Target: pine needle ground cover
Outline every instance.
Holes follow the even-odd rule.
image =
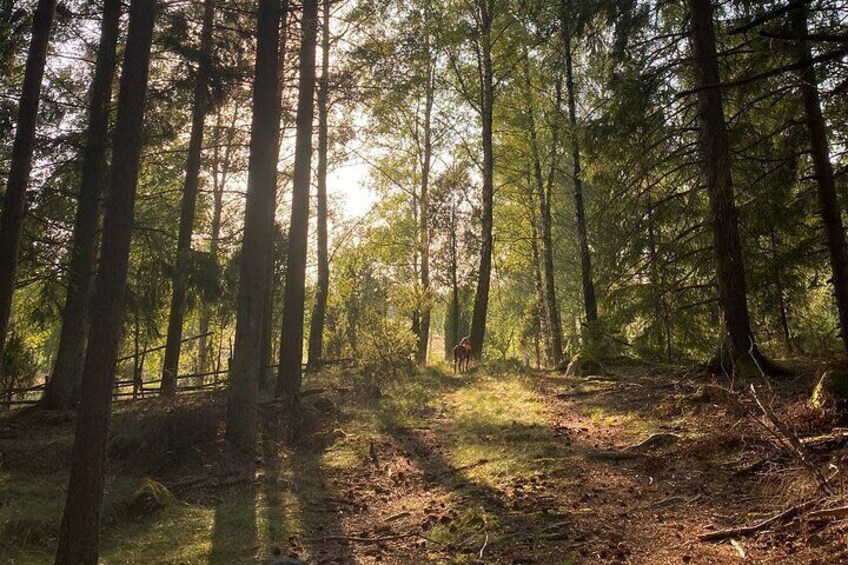
[[[740,560],[740,552],[759,563],[822,563],[844,552],[845,526],[838,520],[812,522],[801,516],[756,533],[713,542],[698,540],[701,534],[756,522],[819,495],[814,481],[736,401],[723,397],[724,383],[670,367],[624,364],[604,367],[604,376],[572,378],[509,367],[489,366],[459,377],[433,368],[379,381],[379,398],[355,376],[337,370],[309,376],[305,388],[322,392],[306,395],[300,421],[302,436],[296,443],[288,442],[278,404],[267,400],[262,406],[263,434],[253,469],[222,442],[222,398],[212,394],[178,399],[177,405],[152,400],[117,404],[103,512],[103,563],[260,563],[296,559],[305,563],[669,563],[673,562],[726,563]],[[36,415],[3,420],[0,492],[0,562],[20,564],[52,563],[63,497],[72,424],[69,418]],[[806,390],[789,381],[775,386],[774,406],[805,438],[833,425],[805,407]],[[809,449],[819,464],[843,448]]]

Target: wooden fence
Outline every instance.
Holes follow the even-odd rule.
[[[141,351],[118,359],[117,363],[133,360],[133,370],[134,378],[114,381],[113,386],[113,400],[140,400],[158,396],[160,392],[161,378],[144,381],[142,373],[144,358],[148,353],[164,349],[164,345]],[[177,393],[183,394],[201,392],[225,388],[228,382],[226,375],[230,372],[228,368],[204,372],[183,374],[176,377],[177,385]],[[2,404],[8,409],[15,406],[25,406],[37,404],[44,393],[46,382],[38,385],[22,388],[14,388],[4,391],[4,400]],[[322,366],[338,365],[343,366],[353,366],[354,359],[323,360]],[[185,338],[183,343],[213,334],[208,331],[206,334]],[[279,365],[271,365],[269,369],[275,370]],[[302,369],[307,369],[305,364]]]

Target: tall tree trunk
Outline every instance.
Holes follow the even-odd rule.
[[[536,295],[537,313],[539,332],[542,336],[544,340],[544,349],[545,355],[548,361],[553,361],[554,357],[548,324],[548,317],[547,313],[549,309],[545,292],[541,266],[541,259],[539,249],[535,198],[533,197],[532,188],[529,192],[530,202],[528,213],[531,232],[530,243],[531,241],[531,259],[533,263],[534,281],[534,286]]]
[[[722,355],[727,354],[733,367],[748,354],[749,350],[759,358],[750,323],[742,248],[738,228],[738,215],[735,203],[728,136],[723,107],[714,27],[712,0],[690,0],[692,26],[691,33],[695,85],[697,92],[702,158],[710,206],[719,298],[726,335]]]
[[[193,233],[203,145],[205,122],[209,104],[208,86],[211,63],[211,52],[216,0],[204,0],[204,5],[197,76],[195,81],[190,140],[186,164],[186,173],[183,190],[176,256],[176,266],[172,292],[161,382],[161,395],[172,396],[176,394],[186,297],[188,269],[191,256],[191,241]]]
[[[435,92],[435,79],[434,62],[431,58],[430,36],[428,29],[425,40],[425,48],[428,56],[427,67],[427,81],[425,93],[425,107],[423,127],[424,134],[421,176],[419,222],[420,256],[420,280],[424,296],[425,303],[420,313],[420,319],[418,335],[417,360],[419,364],[426,364],[427,360],[431,320],[430,289],[430,199],[429,188],[432,163],[433,142],[432,135],[432,120]]]
[[[274,300],[276,293],[276,279],[275,275],[276,253],[275,247],[277,231],[276,224],[277,192],[275,187],[273,204],[267,211],[266,223],[269,253],[267,257],[267,282],[265,294],[265,306],[262,319],[262,337],[260,355],[261,378],[260,385],[266,387],[270,386],[274,372],[272,366],[273,322]],[[288,0],[283,0],[281,9],[279,50],[278,55],[277,75],[279,86],[280,103],[277,108],[278,112],[277,116],[273,118],[279,129],[275,141],[277,149],[276,153],[279,160],[279,150],[282,137],[282,99],[286,84],[285,67],[288,36],[288,14],[289,4]],[[279,184],[280,175],[278,171],[276,184]]]
[[[800,87],[803,100],[814,168],[817,183],[820,212],[825,231],[833,277],[832,279],[839,319],[840,333],[844,349],[848,350],[848,253],[846,249],[846,241],[829,149],[827,128],[822,112],[818,87],[818,80],[808,40],[804,39],[808,36],[807,15],[807,4],[801,3],[792,12],[792,21],[795,34],[799,39],[797,45],[800,68]]]
[[[778,245],[776,233],[773,224],[770,228],[770,243],[772,260],[774,267],[773,275],[778,304],[778,310],[784,342],[788,352],[793,354],[794,350],[789,323],[783,280],[783,274],[778,261]]]
[[[212,215],[210,225],[210,235],[209,252],[217,270],[220,265],[219,251],[223,206],[223,194],[229,174],[232,150],[236,131],[236,126],[239,110],[238,105],[232,109],[232,116],[225,140],[226,145],[222,160],[220,153],[221,138],[220,134],[222,126],[220,109],[217,114],[215,127],[216,135],[213,157],[212,170],[213,194]],[[210,304],[205,298],[201,305],[199,326],[200,340],[198,351],[198,372],[203,373],[210,370],[209,353],[211,346],[208,335],[211,320]]]
[[[323,0],[322,52],[321,75],[318,90],[318,154],[316,202],[317,208],[316,224],[317,264],[317,284],[315,301],[311,318],[307,365],[314,370],[320,366],[323,356],[323,334],[329,288],[329,256],[328,252],[327,199],[328,139],[330,29],[330,0]]]
[[[555,285],[553,258],[552,223],[550,208],[550,200],[544,182],[536,125],[534,102],[532,91],[532,85],[528,58],[526,53],[523,61],[524,79],[526,84],[525,93],[528,121],[528,131],[533,169],[533,174],[539,205],[536,215],[541,233],[542,247],[541,257],[544,265],[544,310],[550,345],[551,360],[556,367],[563,359],[562,334]],[[552,144],[558,143],[555,135]],[[538,253],[538,244],[534,242]],[[552,161],[554,156],[552,151]]]
[[[272,118],[279,115],[279,82],[277,76],[278,62],[280,10],[280,0],[260,0],[258,10],[256,63],[253,96],[253,108],[246,206],[240,270],[235,343],[230,370],[227,416],[227,439],[250,454],[255,450],[257,426],[258,392],[261,369],[262,319],[266,305],[266,289],[268,281],[267,254],[271,252],[268,234],[268,211],[275,203],[279,123]]]
[[[413,275],[412,280],[417,282],[419,280],[419,265],[420,239],[412,247],[412,267]],[[420,225],[419,220],[419,200],[417,192],[411,191],[411,200],[412,223],[416,228]],[[420,311],[417,304],[411,313],[411,326],[410,330],[413,335],[418,336],[420,329]]]
[[[482,178],[481,247],[477,286],[473,310],[470,339],[474,352],[482,359],[488,308],[493,248],[493,170],[494,166],[493,143],[493,125],[494,83],[492,53],[492,43],[493,3],[487,0],[481,3],[481,37],[480,41],[481,59],[481,103],[483,162]]]
[[[459,334],[460,320],[460,305],[458,275],[458,263],[457,232],[458,226],[456,197],[452,196],[450,213],[449,248],[450,257],[449,266],[449,270],[451,293],[451,303],[449,307],[449,315],[448,326],[450,331],[447,337],[445,346],[446,354],[449,360],[454,345],[458,344],[460,340]]]
[[[663,281],[660,273],[658,247],[655,228],[654,203],[649,202],[647,212],[648,236],[650,271],[650,275],[653,295],[655,324],[662,324],[662,328],[658,333],[656,346],[658,351],[665,348],[667,362],[672,362],[672,345],[670,321],[663,288]]]
[[[147,89],[151,46],[157,0],[132,0],[130,7],[129,27],[120,86],[114,144],[122,149],[113,156],[109,179],[104,220],[101,264],[98,272],[92,304],[92,323],[85,361],[81,403],[77,419],[69,482],[56,559],[56,565],[95,565],[98,561],[99,522],[105,463],[105,454],[113,382],[123,316],[135,197],[139,171],[145,101]]]
[[[68,270],[67,288],[57,355],[51,379],[47,384],[42,404],[47,408],[62,409],[78,403],[88,328],[90,297],[96,267],[97,233],[99,225],[100,199],[105,182],[106,154],[108,142],[108,128],[121,10],[121,0],[106,0],[104,4],[97,59],[91,89],[85,147],[83,153],[80,184]]]
[[[57,0],[39,0],[33,18],[31,42],[26,63],[22,93],[19,103],[16,130],[12,150],[8,180],[3,198],[3,208],[0,217],[0,354],[2,354],[9,327],[23,221],[26,210],[26,192],[32,167],[36,126],[41,89],[51,29]]]
[[[292,193],[292,208],[288,246],[286,279],[283,306],[283,315],[280,345],[280,359],[276,387],[276,397],[285,397],[291,405],[297,405],[299,398],[302,375],[304,307],[306,264],[309,214],[309,197],[311,180],[312,132],[314,113],[315,68],[318,10],[318,0],[303,0],[302,39],[300,54],[299,82],[294,173]]]
[[[581,160],[579,140],[577,129],[575,93],[571,47],[571,39],[566,31],[563,36],[565,55],[566,81],[569,115],[572,137],[572,159],[576,228],[576,232],[581,264],[582,287],[586,320],[591,331],[592,324],[598,320],[597,303],[593,279],[591,254],[588,242],[588,232],[586,220],[583,193]]]

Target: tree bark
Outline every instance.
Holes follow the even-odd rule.
[[[279,0],[260,0],[258,10],[256,63],[253,96],[253,109],[248,177],[248,184],[239,283],[235,343],[230,370],[227,415],[227,439],[245,452],[254,453],[256,444],[259,377],[262,371],[261,364],[262,321],[266,305],[266,289],[268,281],[267,254],[271,252],[268,234],[268,211],[275,203],[278,146],[279,124],[272,118],[279,115],[279,82],[277,78],[279,39],[280,5]]]
[[[320,367],[323,356],[323,337],[329,286],[329,276],[327,188],[328,148],[329,72],[330,30],[330,0],[323,0],[322,52],[321,75],[318,91],[318,154],[316,203],[317,207],[316,224],[317,264],[317,283],[315,301],[311,318],[307,366],[314,370]]]
[[[809,43],[804,37],[808,37],[807,18],[807,4],[801,3],[792,12],[792,23],[795,34],[802,39],[798,40],[797,46],[800,69],[800,88],[803,100],[817,186],[820,213],[824,227],[833,277],[832,280],[838,313],[840,332],[844,350],[848,351],[848,254],[845,235],[837,193],[832,164],[830,158],[827,127],[822,113],[817,76]]]
[[[591,254],[588,242],[588,231],[586,219],[583,192],[581,158],[579,141],[577,129],[575,93],[571,47],[571,39],[565,31],[563,37],[565,56],[567,97],[568,97],[569,120],[572,136],[572,158],[576,229],[577,240],[581,263],[581,277],[586,321],[589,328],[598,318],[597,302],[593,278]]]
[[[483,149],[481,233],[481,248],[477,287],[472,316],[470,339],[474,351],[482,360],[488,308],[493,248],[493,170],[494,166],[493,137],[494,78],[493,74],[492,47],[493,1],[487,0],[480,3],[481,92],[482,144]]]
[[[449,306],[449,313],[446,324],[449,329],[446,337],[445,352],[449,361],[454,345],[458,344],[460,340],[459,334],[460,320],[460,304],[458,274],[458,255],[457,242],[458,218],[456,196],[452,194],[451,198],[449,239],[449,271],[451,294],[451,302]]]
[[[25,68],[24,80],[18,109],[17,124],[13,143],[8,180],[3,198],[3,209],[0,215],[0,354],[2,354],[9,327],[24,215],[26,211],[26,192],[31,174],[38,109],[51,29],[57,0],[39,0],[33,16],[32,35]]]
[[[533,174],[539,205],[535,212],[541,233],[542,247],[541,258],[544,266],[543,289],[545,298],[543,312],[545,316],[550,345],[551,360],[554,366],[558,365],[563,358],[562,332],[556,294],[553,259],[552,224],[550,205],[550,196],[546,189],[543,176],[539,145],[536,127],[535,112],[530,71],[528,58],[525,53],[523,64],[524,70],[524,78],[526,83],[525,94],[528,115],[528,132],[533,168]],[[556,144],[557,140],[555,135],[551,143]],[[552,153],[551,160],[555,159]],[[538,242],[536,245],[538,253]]]
[[[205,122],[209,104],[208,86],[211,63],[211,52],[216,0],[205,0],[204,4],[197,76],[195,81],[190,140],[186,164],[186,173],[183,190],[176,256],[176,263],[170,308],[160,392],[164,396],[172,396],[176,394],[187,287],[187,271],[191,255],[191,242],[194,226],[203,145]]]
[[[533,264],[534,280],[534,286],[536,294],[537,314],[539,332],[543,338],[545,355],[548,361],[552,361],[554,357],[548,324],[548,311],[547,298],[545,292],[541,266],[541,259],[539,249],[535,199],[531,189],[529,193],[530,205],[528,209],[531,233],[530,241],[531,245],[531,259]]]
[[[726,337],[722,351],[722,357],[727,356],[733,367],[751,352],[758,356],[750,323],[742,248],[738,228],[738,216],[735,201],[728,136],[723,107],[714,27],[712,0],[689,0],[691,12],[691,39],[700,128],[700,140],[705,178],[709,198],[719,299]]]
[[[210,225],[210,235],[209,252],[215,264],[216,270],[220,268],[219,246],[223,209],[223,196],[231,165],[231,157],[236,131],[239,109],[237,105],[233,108],[231,121],[228,127],[223,157],[219,156],[221,142],[220,131],[222,127],[220,109],[217,114],[215,127],[216,135],[216,141],[213,154],[212,170],[213,194],[212,215]],[[211,365],[208,358],[211,347],[208,336],[211,314],[209,301],[204,299],[201,305],[199,332],[201,336],[198,351],[198,372],[202,373],[208,371]],[[216,370],[220,360],[216,359]]]
[[[265,387],[270,386],[274,372],[272,366],[273,322],[274,300],[276,293],[276,279],[275,275],[276,253],[276,220],[277,194],[275,185],[274,203],[267,211],[266,223],[269,253],[267,257],[267,281],[265,297],[265,307],[262,320],[262,338],[260,354],[260,386]],[[285,87],[285,67],[288,36],[288,14],[289,4],[288,0],[282,0],[280,25],[280,35],[277,70],[277,77],[279,88],[280,103],[277,108],[278,114],[274,118],[274,123],[278,125],[278,132],[275,141],[277,149],[275,154],[279,157],[279,150],[282,137],[282,98]],[[279,172],[277,172],[277,184],[279,184]]]
[[[280,359],[276,387],[276,397],[285,398],[292,407],[298,405],[302,376],[305,281],[308,232],[312,150],[312,132],[314,113],[315,73],[318,9],[318,0],[303,0],[302,39],[300,54],[300,76],[298,97],[297,124],[291,218],[288,245],[286,280],[284,295],[282,328],[280,343]]]
[[[108,129],[121,11],[121,0],[106,0],[104,4],[97,59],[91,89],[85,147],[83,153],[80,184],[68,270],[67,288],[58,348],[52,376],[46,387],[42,405],[50,409],[65,409],[77,404],[79,398],[89,318],[90,295],[96,269],[97,239],[100,211],[100,199],[105,182],[106,154],[108,143]]]
[[[427,11],[427,23],[428,27],[425,31],[425,49],[427,56],[425,98],[425,106],[423,128],[424,134],[419,204],[420,208],[419,212],[420,266],[420,280],[425,300],[425,304],[420,313],[420,319],[418,329],[418,342],[416,358],[419,364],[427,364],[431,320],[430,289],[430,186],[430,178],[432,166],[433,141],[432,136],[432,121],[435,93],[435,63],[432,58],[429,25],[429,5]]]
[[[69,482],[56,559],[56,565],[96,565],[98,558],[100,504],[102,498],[107,436],[114,375],[122,324],[136,189],[138,180],[144,113],[154,21],[157,4],[156,0],[132,0],[130,7],[129,27],[119,94],[114,144],[122,150],[114,154],[110,172],[104,219],[101,265],[97,276],[92,304],[92,323],[85,361],[81,403],[77,419]]]
[[[773,276],[775,284],[775,292],[777,296],[779,318],[781,322],[782,335],[786,348],[789,353],[794,353],[794,348],[791,334],[783,280],[783,274],[778,259],[778,244],[776,232],[773,225],[770,228],[770,246],[771,256],[774,267]]]

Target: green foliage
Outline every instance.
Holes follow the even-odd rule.
[[[844,369],[831,369],[822,374],[815,386],[810,401],[813,406],[820,409],[831,407],[836,407],[843,411],[848,405],[848,372]]]
[[[26,387],[32,384],[36,377],[37,364],[34,352],[28,346],[24,339],[18,334],[12,334],[7,338],[5,347],[0,354],[0,385],[4,391],[9,389]]]
[[[125,502],[125,508],[127,513],[132,516],[137,517],[145,516],[161,510],[176,503],[177,501],[173,494],[163,485],[157,481],[148,477],[144,477],[139,482],[137,486],[130,496]]]
[[[371,381],[378,381],[403,375],[409,375],[414,367],[412,359],[416,348],[416,337],[410,330],[408,324],[401,320],[389,318],[377,318],[360,327],[360,343],[356,357],[358,365],[364,376]]]

